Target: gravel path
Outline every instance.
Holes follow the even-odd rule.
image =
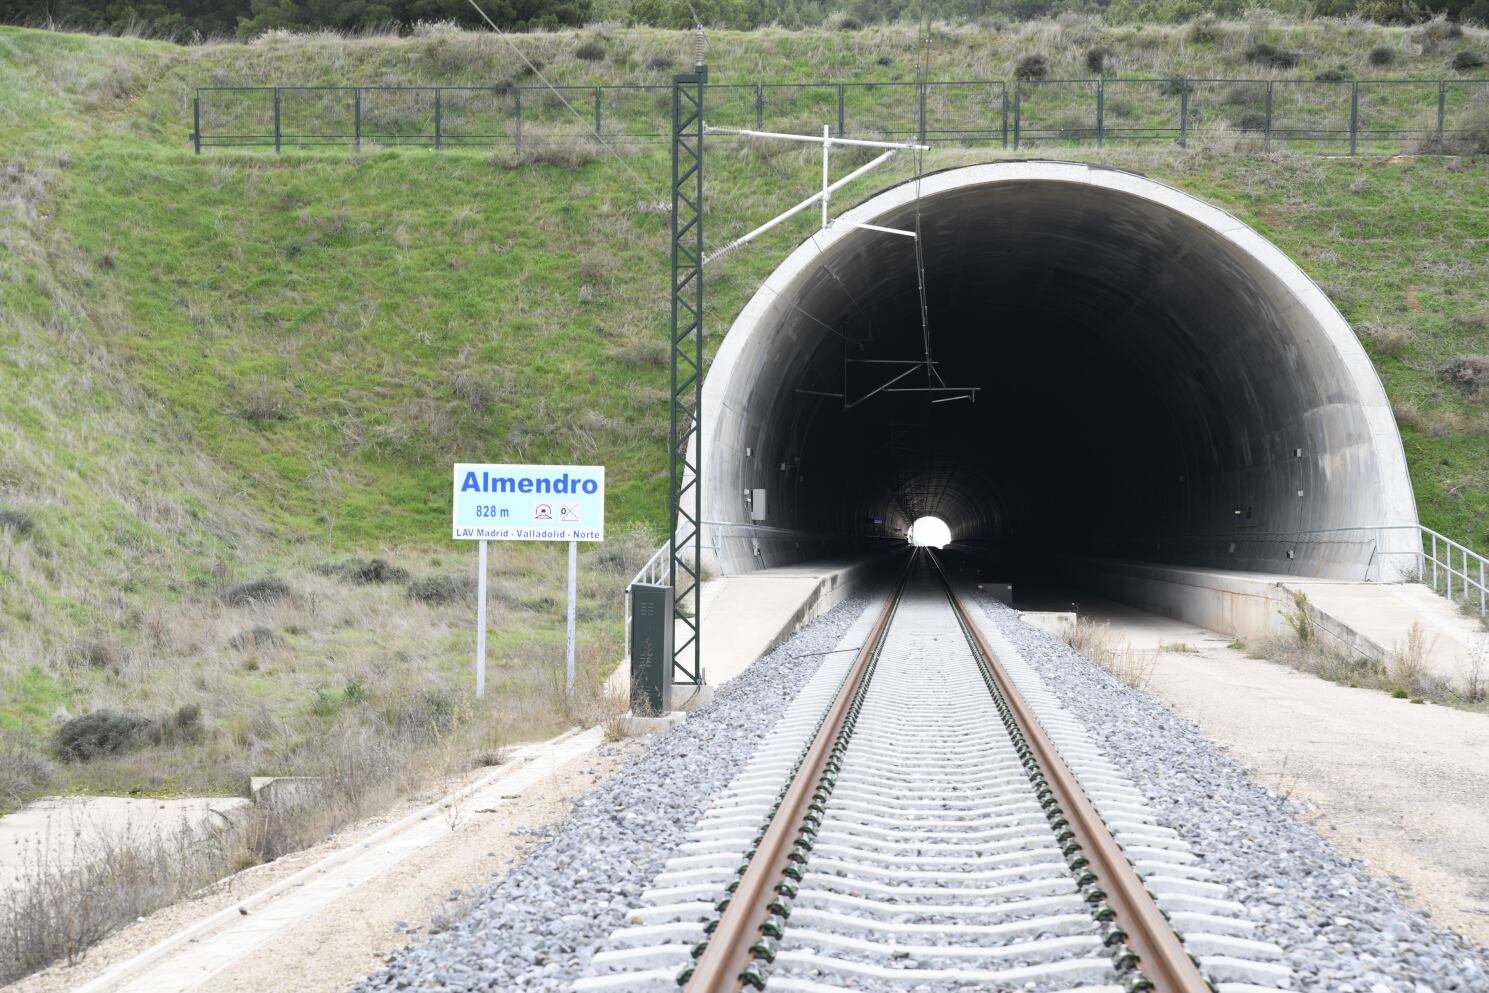
[[[724,788],[748,759],[762,728],[768,728],[871,601],[857,596],[838,606],[721,688],[713,703],[689,714],[687,721],[661,735],[622,772],[578,801],[571,816],[517,868],[482,892],[466,920],[445,932],[393,955],[388,966],[353,987],[355,993],[400,989],[468,991],[560,991],[581,974],[586,964],[663,866],[685,830],[699,818],[709,797]]]
[[[1302,807],[1251,782],[1244,768],[1207,741],[1191,723],[1167,711],[1151,697],[1126,686],[1052,636],[1021,622],[1016,613],[985,594],[977,596],[979,605],[1073,715],[1085,721],[1093,737],[1147,796],[1163,823],[1182,834],[1258,923],[1261,936],[1284,948],[1301,993],[1483,993],[1489,989],[1489,954],[1405,907],[1386,885],[1370,877],[1359,862],[1341,855],[1302,820]]]

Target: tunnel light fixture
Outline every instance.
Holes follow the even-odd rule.
[[[821,228],[826,231],[832,224],[828,216],[832,193],[883,164],[902,150],[928,150],[930,146],[909,142],[886,142],[832,137],[830,125],[824,124],[822,137],[744,129],[714,127],[704,124],[703,134],[729,135],[822,144],[822,189],[739,238],[704,256],[702,262],[706,264],[753,240],[816,203],[821,203]],[[830,182],[830,150],[833,145],[887,149],[887,151],[834,182]],[[855,222],[843,221],[848,226],[918,239],[917,232]]]

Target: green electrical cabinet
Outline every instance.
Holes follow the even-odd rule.
[[[637,584],[630,587],[632,601],[630,702],[632,713],[641,716],[656,716],[669,712],[673,685],[673,645],[674,641],[673,590],[670,586]]]

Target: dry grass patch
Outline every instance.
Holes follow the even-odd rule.
[[[1151,683],[1158,661],[1158,651],[1133,648],[1127,639],[1118,637],[1109,624],[1096,622],[1079,617],[1074,625],[1067,627],[1066,641],[1074,650],[1102,667],[1123,683],[1135,689],[1146,690]]]
[[[58,830],[77,830],[74,858],[64,861],[55,854],[54,845],[43,841],[23,862],[18,881],[0,893],[0,984],[7,984],[59,960],[75,965],[92,945],[121,926],[187,896],[227,874],[232,863],[232,852],[240,843],[236,829],[214,834],[187,828],[161,835],[139,830],[110,833],[59,824]]]
[[[1438,689],[1436,680],[1430,676],[1426,661],[1435,643],[1435,639],[1428,639],[1421,623],[1414,622],[1408,630],[1407,637],[1395,646],[1389,655],[1385,667],[1385,675],[1393,694],[1411,697],[1424,697]]]

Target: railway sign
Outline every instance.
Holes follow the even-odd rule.
[[[604,519],[604,466],[523,465],[456,463],[453,472],[453,538],[463,540],[603,541]]]
[[[575,672],[577,570],[577,541],[603,541],[604,515],[604,466],[585,466],[457,463],[453,468],[453,539],[479,541],[476,650],[476,697],[484,697],[488,556],[488,541],[568,541],[568,577],[566,689],[572,691]]]

